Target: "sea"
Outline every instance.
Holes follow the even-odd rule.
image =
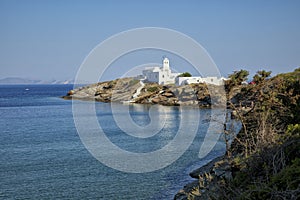
[[[207,163],[214,158],[225,153],[224,141],[221,136],[217,143],[205,157],[199,159],[199,150],[208,130],[211,113],[211,109],[199,109],[200,117],[197,121],[198,125],[196,134],[187,150],[175,161],[157,170],[144,172],[135,172],[117,169],[103,162],[95,157],[86,146],[78,132],[72,108],[72,100],[61,99],[74,85],[0,85],[0,199],[173,199],[175,194],[186,184],[194,180],[188,175],[191,171]],[[158,150],[174,140],[178,131],[183,107],[161,107],[152,111],[153,116],[169,115],[165,120],[165,127],[157,134],[148,138],[134,137],[121,130],[113,115],[122,115],[124,107],[128,108],[132,120],[141,126],[145,126],[151,122],[149,112],[151,105],[132,105],[81,101],[75,100],[78,104],[92,103],[96,111],[96,118],[106,136],[115,145],[128,152],[145,153]],[[198,119],[191,114],[188,120]],[[186,127],[187,138],[190,130]],[[150,163],[139,163],[146,166]],[[114,113],[112,107],[118,111]],[[108,153],[104,149],[102,153]],[[86,116],[76,116],[80,118]]]

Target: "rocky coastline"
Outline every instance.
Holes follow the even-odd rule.
[[[204,108],[210,107],[212,103],[211,102],[210,93],[208,88],[206,84],[195,84],[180,86],[171,85],[167,85],[163,86],[155,83],[145,83],[142,89],[140,90],[138,95],[136,94],[138,89],[141,85],[140,81],[133,78],[124,78],[111,81],[102,82],[77,88],[69,91],[67,95],[61,98],[67,99],[92,100],[102,102],[120,102],[144,104],[156,104],[169,106],[197,105]],[[226,96],[220,94],[223,94],[224,86],[217,86],[209,85],[210,89],[212,88],[215,92],[216,96],[214,104],[222,103],[226,101]]]

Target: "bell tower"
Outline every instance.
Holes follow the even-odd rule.
[[[169,69],[169,60],[166,56],[163,60],[163,70],[168,71],[169,71],[170,67]]]

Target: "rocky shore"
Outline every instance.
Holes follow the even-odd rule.
[[[213,193],[218,192],[217,189],[218,189],[216,184],[219,179],[228,180],[232,179],[232,173],[231,166],[228,159],[225,158],[225,156],[221,156],[214,159],[205,165],[193,171],[189,174],[191,177],[196,179],[196,180],[186,185],[175,195],[174,200],[200,199],[210,199],[218,196]]]
[[[142,89],[137,93],[138,88],[141,87],[140,81],[133,78],[124,78],[111,81],[102,82],[77,88],[73,90],[69,91],[67,95],[62,97],[65,99],[93,100],[101,102],[124,102],[144,104],[157,104],[169,106],[192,105],[199,105],[199,107],[211,107],[211,102],[210,93],[208,88],[206,84],[194,84],[181,86],[169,85],[162,86],[155,83],[145,83]],[[215,100],[214,104],[222,103],[226,101],[226,96],[222,95],[224,90],[224,86],[216,86],[210,85],[210,90],[213,89],[214,91]]]

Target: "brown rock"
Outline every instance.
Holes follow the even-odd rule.
[[[70,90],[67,94],[69,96],[73,95],[74,94],[74,90]]]
[[[154,98],[150,101],[153,101],[151,102],[156,104],[160,102],[160,98],[159,97],[155,97],[157,98]]]
[[[170,92],[165,92],[167,93],[164,93],[161,95],[169,98],[174,96],[174,94]]]

